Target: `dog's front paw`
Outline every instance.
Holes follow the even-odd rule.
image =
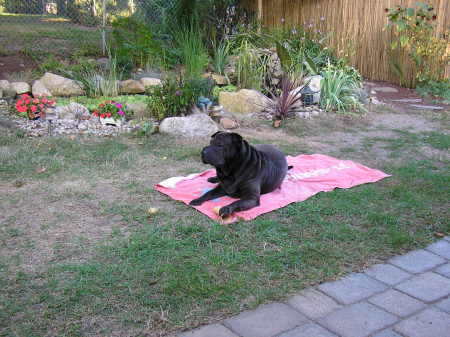
[[[201,198],[199,198],[192,200],[189,204],[189,205],[194,206],[199,206],[205,201],[201,200]]]
[[[233,209],[229,206],[226,206],[222,207],[219,211],[219,215],[220,217],[225,218],[229,216],[233,213]]]
[[[216,175],[215,177],[211,177],[207,179],[208,182],[213,183],[218,183],[219,181],[219,179]]]

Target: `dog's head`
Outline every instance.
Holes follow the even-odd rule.
[[[236,156],[237,153],[239,153],[243,144],[243,138],[239,134],[235,133],[230,133],[220,131],[212,135],[210,145],[202,149],[201,155],[203,163],[212,165],[216,167],[220,167],[225,165]]]

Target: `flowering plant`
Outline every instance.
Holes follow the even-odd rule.
[[[15,106],[18,113],[27,117],[32,120],[39,118],[43,118],[45,115],[45,109],[54,105],[55,101],[50,99],[46,97],[37,97],[33,98],[27,94],[23,94],[17,102]]]
[[[93,115],[102,118],[113,118],[118,120],[125,117],[126,113],[126,111],[124,107],[121,103],[110,100],[109,101],[105,101],[104,103],[99,104],[98,108],[92,112]]]

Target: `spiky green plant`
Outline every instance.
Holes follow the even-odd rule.
[[[320,107],[328,111],[335,111],[339,113],[363,112],[365,109],[363,105],[358,99],[357,90],[361,88],[361,82],[356,78],[342,69],[329,64],[322,72],[323,79],[321,83],[321,92]]]

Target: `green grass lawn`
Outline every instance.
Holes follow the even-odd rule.
[[[300,203],[296,203],[248,222],[240,222],[226,226],[220,225],[181,203],[173,201],[153,190],[152,185],[165,178],[206,169],[199,161],[199,151],[206,142],[178,140],[159,135],[137,139],[130,137],[98,140],[93,138],[62,139],[28,139],[14,133],[0,136],[0,214],[0,241],[3,247],[0,252],[0,336],[84,336],[89,335],[108,336],[122,332],[135,336],[149,335],[197,326],[272,300],[282,299],[305,287],[336,278],[433,241],[437,233],[449,234],[450,176],[445,152],[448,148],[448,130],[438,124],[433,132],[389,130],[393,136],[382,137],[362,121],[345,128],[346,134],[360,135],[360,142],[352,142],[352,152],[336,132],[343,129],[325,119],[320,126],[308,121],[292,121],[290,126],[278,131],[258,126],[261,132],[248,140],[255,143],[270,141],[277,144],[290,155],[312,151],[353,159],[385,171],[393,176],[376,183],[320,194]],[[423,156],[421,146],[440,153],[434,157]],[[147,216],[148,207],[158,207],[160,211],[154,216]],[[299,128],[314,136],[297,137]],[[316,148],[315,138],[329,147]],[[375,150],[380,147],[387,153],[383,158]],[[276,141],[266,138],[272,132]]]
[[[88,54],[97,55],[102,54],[101,37],[101,30],[97,27],[85,27],[73,24],[67,19],[49,15],[32,15],[0,13],[0,40],[2,45],[1,50],[2,54],[21,52],[33,57],[38,57],[49,54],[66,57],[70,56],[76,51],[82,51]]]

